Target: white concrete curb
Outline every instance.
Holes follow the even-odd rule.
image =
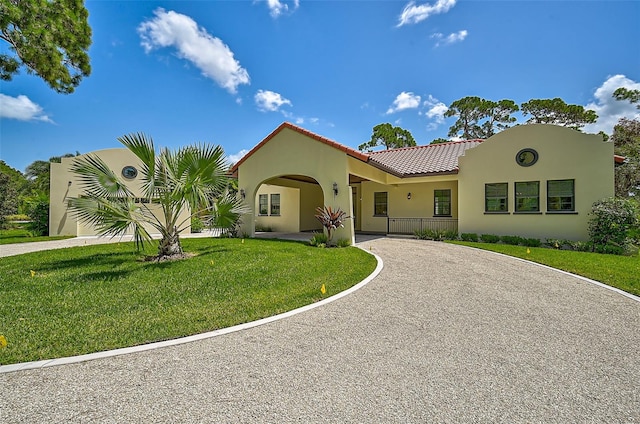
[[[380,273],[384,266],[382,259],[371,251],[355,246],[373,255],[377,261],[377,265],[373,273],[356,285],[335,295],[315,303],[298,308],[287,312],[255,321],[196,335],[175,339],[136,346],[100,352],[69,357],[13,364],[0,366],[0,374],[24,370],[29,370],[61,365],[77,363],[93,360],[163,348],[215,337],[255,327],[293,316],[325,305],[351,294],[369,283]]]

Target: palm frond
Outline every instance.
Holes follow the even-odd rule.
[[[144,226],[144,223],[154,224],[150,220],[151,212],[140,207],[130,198],[109,199],[94,197],[69,198],[69,207],[80,222],[93,226],[99,236],[109,236],[113,237],[125,235],[131,229],[133,233],[136,246],[139,247],[152,240],[150,235]]]
[[[79,177],[81,187],[88,196],[110,198],[131,196],[131,192],[128,188],[108,166],[101,158],[95,155],[89,154],[75,158],[69,169]]]
[[[156,155],[154,143],[151,137],[147,137],[144,133],[133,133],[117,138],[122,144],[139,158],[142,164],[141,170],[142,182],[142,187],[144,191],[149,198],[153,196],[155,188],[156,164]]]

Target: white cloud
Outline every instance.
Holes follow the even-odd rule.
[[[421,5],[416,5],[415,1],[409,2],[404,8],[398,20],[399,20],[397,27],[400,27],[406,24],[416,24],[426,19],[430,16],[436,14],[446,13],[456,4],[456,0],[438,0],[433,4],[426,3]]]
[[[457,32],[452,33],[445,37],[442,33],[436,33],[432,34],[430,38],[433,38],[437,40],[435,47],[438,47],[444,44],[445,45],[451,44],[463,41],[468,35],[468,30],[462,30]]]
[[[288,4],[283,1],[279,0],[266,0],[267,5],[270,11],[270,14],[273,18],[277,18],[283,14],[289,12],[290,8]],[[299,0],[294,0],[290,3],[292,3],[292,12],[296,10],[299,6]]]
[[[414,109],[420,106],[421,97],[411,92],[401,92],[396,98],[393,103],[391,107],[387,110],[386,114],[391,114],[400,111],[408,109]]]
[[[254,98],[259,110],[265,112],[273,112],[278,111],[281,106],[286,104],[290,106],[292,105],[291,101],[283,97],[278,93],[272,91],[266,90],[258,90]]]
[[[147,53],[157,48],[168,47],[175,48],[179,57],[192,63],[199,68],[204,76],[211,79],[231,93],[236,93],[238,85],[249,84],[250,80],[248,73],[234,58],[234,54],[222,40],[211,35],[188,16],[159,8],[154,11],[155,17],[140,24],[138,29],[141,39],[141,44]]]
[[[623,87],[630,89],[640,90],[640,83],[632,80],[622,75],[615,75],[607,78],[602,85],[595,90],[594,95],[594,101],[586,105],[584,109],[590,109],[595,111],[599,117],[595,124],[590,124],[584,127],[584,131],[590,133],[596,133],[603,131],[608,134],[612,134],[613,128],[621,117],[635,118],[640,116],[639,112],[635,105],[627,101],[619,101],[612,97],[613,92],[618,88]]]
[[[427,110],[424,115],[429,119],[434,120],[428,124],[427,128],[429,131],[434,130],[440,125],[444,123],[444,113],[448,112],[448,107],[437,99],[431,95],[424,101],[423,105]]]
[[[245,149],[241,149],[238,153],[234,154],[228,156],[228,161],[231,165],[236,163],[246,155],[249,151],[250,150]]]
[[[24,121],[29,121],[33,120],[54,123],[48,116],[43,113],[42,107],[31,101],[26,95],[20,95],[16,97],[13,97],[6,95],[0,93],[0,118],[13,119]]]

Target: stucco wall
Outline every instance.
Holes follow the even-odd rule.
[[[49,235],[64,235],[89,236],[96,235],[95,229],[78,221],[71,211],[67,210],[67,198],[80,196],[83,191],[78,179],[69,169],[72,163],[77,158],[62,158],[61,163],[51,163]],[[140,170],[141,164],[138,158],[126,148],[116,148],[96,151],[91,153],[101,158],[129,188],[136,197],[143,197],[141,187],[141,176],[140,171],[134,180],[126,180],[121,174],[123,167],[131,165]],[[187,208],[180,213],[179,223],[188,218],[190,213]],[[147,205],[155,214],[159,217],[159,207],[155,205]],[[158,233],[152,226],[144,226],[151,234]],[[183,233],[190,233],[190,222],[188,227]]]
[[[269,229],[276,232],[298,232],[300,227],[299,216],[300,218],[299,207],[300,193],[299,189],[286,187],[263,184],[258,191],[255,201],[256,218],[255,223],[256,228]],[[280,194],[280,215],[271,215],[271,194]],[[259,215],[259,194],[267,195],[268,215]]]
[[[458,218],[458,198],[457,181],[452,179],[430,182],[411,183],[411,179],[403,179],[404,184],[392,185],[382,184],[370,181],[363,181],[360,185],[360,220],[361,230],[365,232],[387,232],[387,217],[374,216],[374,192],[388,192],[388,217],[395,218],[434,218],[434,190],[451,189],[451,204],[452,218]],[[411,193],[411,199],[407,199],[409,193]],[[450,179],[456,176],[449,176]]]
[[[239,188],[246,191],[248,200],[247,206],[251,209],[250,213],[243,217],[242,231],[252,235],[254,229],[252,224],[257,214],[256,206],[258,190],[262,184],[279,177],[289,175],[299,175],[313,178],[319,185],[318,189],[323,193],[322,204],[349,210],[350,192],[348,188],[347,157],[345,153],[289,128],[283,128],[243,162],[238,169],[238,180]],[[351,238],[352,234],[349,228],[336,230],[335,238]],[[314,193],[309,193],[310,199],[303,199],[301,204],[305,205],[314,203]],[[338,187],[338,194],[334,196],[333,189],[334,181]],[[308,223],[301,220],[301,226],[304,230]]]
[[[594,201],[614,195],[613,144],[602,141],[601,136],[585,134],[567,128],[549,125],[535,124],[517,126],[491,137],[477,147],[469,150],[459,160],[459,232],[505,235],[518,235],[526,237],[583,240],[588,239],[588,228],[589,212]],[[547,208],[547,180],[575,179],[575,213],[548,213]],[[515,182],[540,181],[540,213],[528,214],[515,212]],[[485,214],[485,187],[486,183],[508,183],[508,214]],[[534,148],[539,154],[538,160],[533,166],[523,167],[516,163],[516,154],[524,148]]]

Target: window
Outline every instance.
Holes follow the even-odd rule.
[[[280,215],[280,194],[271,194],[271,210],[270,215]]]
[[[491,184],[485,184],[485,212],[491,213],[494,212],[508,212],[508,183],[493,183]]]
[[[515,212],[539,212],[539,181],[533,181],[531,182],[515,182]]]
[[[547,211],[552,212],[571,212],[575,211],[575,200],[574,179],[568,180],[552,180],[547,182]]]
[[[259,197],[259,215],[267,215],[268,213],[268,195],[266,194],[260,194]]]
[[[434,216],[451,216],[451,192],[450,188],[445,190],[434,190]]]
[[[388,206],[387,192],[374,192],[374,216],[387,216],[388,212],[387,206]]]

